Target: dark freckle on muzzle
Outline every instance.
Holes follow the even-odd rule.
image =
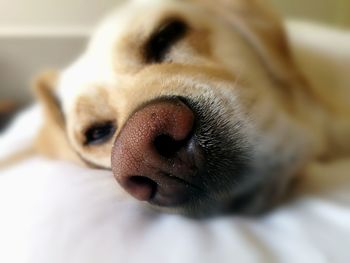
[[[201,189],[196,184],[196,175],[203,169],[204,163],[204,157],[203,152],[197,143],[193,132],[195,121],[195,114],[187,105],[177,98],[153,101],[149,103],[136,111],[126,123],[115,141],[112,152],[112,166],[113,172],[117,180],[126,191],[139,200],[146,201],[158,206],[171,207],[181,205],[189,201],[193,196],[200,195]]]

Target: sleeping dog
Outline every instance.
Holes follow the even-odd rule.
[[[337,101],[324,90],[313,87],[301,73],[293,60],[281,21],[261,0],[135,0],[123,3],[97,28],[83,54],[69,67],[60,73],[48,72],[39,77],[35,87],[45,112],[45,122],[36,140],[36,149],[48,157],[71,160],[93,168],[110,170],[120,185],[132,196],[160,210],[196,217],[208,216],[225,212],[258,213],[270,208],[283,199],[295,178],[299,178],[310,163],[337,157],[350,152],[350,106]]]

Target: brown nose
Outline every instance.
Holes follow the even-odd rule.
[[[132,115],[125,125],[116,139],[112,152],[112,167],[114,175],[123,188],[133,196],[142,201],[148,201],[151,203],[162,206],[171,206],[178,205],[187,201],[195,190],[192,183],[192,179],[198,171],[198,164],[202,158],[202,154],[194,139],[193,132],[195,117],[191,109],[178,99],[172,99],[150,103]]]

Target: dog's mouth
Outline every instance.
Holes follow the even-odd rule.
[[[220,211],[229,210],[228,206],[243,209],[242,200],[246,200],[248,206],[252,196],[252,188],[255,184],[254,179],[250,178],[250,157],[251,147],[242,134],[242,124],[238,121],[232,122],[235,118],[227,113],[219,101],[206,100],[202,98],[167,97],[152,101],[142,106],[132,115],[116,138],[112,153],[112,166],[114,174],[119,183],[133,196],[142,201],[146,201],[155,206],[191,215],[205,215],[214,214]],[[240,200],[239,205],[235,205],[234,199]]]
[[[243,123],[235,116],[233,111],[229,111],[219,100],[208,100],[198,97],[196,98],[180,98],[184,103],[190,107],[195,114],[194,137],[195,143],[200,150],[202,160],[199,171],[194,180],[201,190],[200,195],[194,195],[192,199],[186,204],[187,208],[180,209],[180,211],[192,216],[207,216],[225,212],[242,212],[250,210],[249,207],[257,197],[255,193],[257,185],[253,178],[251,178],[253,157],[251,153],[253,149],[245,136],[242,132]]]
[[[152,191],[148,201],[152,205],[162,207],[168,207],[168,208],[181,206],[185,205],[190,202],[194,199],[200,198],[205,192],[199,187],[194,184],[172,175],[169,174],[165,175],[161,175],[158,177],[153,177],[152,180],[147,177],[138,177],[139,183],[144,184],[152,184]]]

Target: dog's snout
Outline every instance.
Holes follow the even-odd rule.
[[[167,99],[169,100],[157,101],[148,104],[134,113],[126,123],[115,141],[112,152],[112,167],[114,175],[123,188],[133,196],[138,199],[162,206],[171,206],[178,205],[189,199],[195,190],[192,181],[200,166],[202,155],[200,149],[196,144],[193,132],[195,121],[195,115],[190,108],[178,99]]]

